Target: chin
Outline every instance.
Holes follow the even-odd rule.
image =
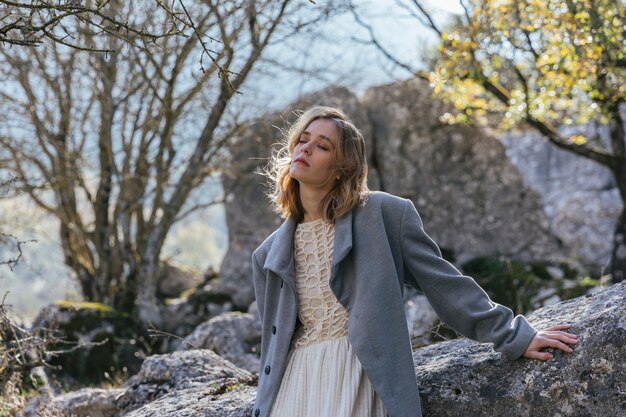
[[[290,168],[290,173],[289,173],[291,177],[292,178],[296,180],[300,180],[299,175],[297,172],[297,168],[294,166],[292,166],[291,170]]]

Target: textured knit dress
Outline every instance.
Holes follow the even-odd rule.
[[[301,323],[293,337],[285,373],[271,413],[271,417],[385,417],[386,413],[382,401],[374,390],[349,342],[347,328],[348,316],[344,307],[339,303],[329,287],[330,270],[334,245],[334,225],[319,219],[314,221],[298,224],[294,236],[296,288],[298,303],[298,317]]]

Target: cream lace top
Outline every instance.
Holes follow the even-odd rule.
[[[300,224],[296,227],[294,242],[295,247],[296,289],[299,304],[298,317],[302,325],[297,329],[292,342],[292,348],[299,348],[323,341],[336,339],[347,335],[347,326],[348,316],[344,307],[339,303],[329,287],[329,282],[334,243],[335,225],[320,219]]]
[[[278,393],[269,417],[283,417],[287,416],[310,417],[330,416],[335,417],[383,417],[387,415],[384,405],[372,386],[348,340],[347,329],[348,316],[346,310],[336,299],[329,286],[330,270],[334,245],[334,226],[320,219],[298,225],[294,238],[296,291],[298,300],[298,316],[301,323],[294,335],[288,360]]]

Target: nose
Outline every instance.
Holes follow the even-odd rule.
[[[303,146],[301,148],[302,152],[309,154],[310,154],[311,151],[309,147],[310,145],[310,141],[303,144]]]

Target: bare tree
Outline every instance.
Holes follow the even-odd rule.
[[[157,39],[167,36],[182,34],[189,26],[184,16],[180,16],[176,11],[158,0],[139,0],[139,4],[144,8],[160,8],[169,14],[173,24],[158,32],[152,31],[130,18],[111,15],[110,9],[118,7],[115,0],[67,0],[63,1],[53,0],[15,1],[8,0],[0,0],[0,45],[37,46],[47,40],[59,43],[73,48],[97,52],[114,52],[110,50],[99,50],[80,42],[79,31],[86,26],[95,33],[107,34],[140,45],[154,44]]]
[[[216,173],[229,141],[244,126],[243,117],[232,109],[232,103],[272,40],[287,39],[308,26],[299,13],[306,6],[308,22],[327,15],[334,6],[317,7],[303,1],[208,0],[185,2],[180,10],[190,21],[197,36],[166,37],[157,41],[158,48],[136,48],[116,37],[93,32],[83,23],[78,24],[79,42],[94,48],[117,50],[116,54],[85,54],[57,43],[30,48],[0,52],[0,74],[7,81],[0,86],[0,149],[11,156],[8,163],[17,176],[24,179],[16,190],[27,193],[37,205],[60,220],[60,234],[66,264],[73,270],[86,300],[103,302],[122,311],[132,311],[143,321],[159,325],[160,318],[156,302],[156,273],[163,243],[173,225],[192,212],[218,202],[212,195],[193,205],[189,196]],[[109,9],[113,17],[142,15],[140,26],[152,31],[165,31],[171,21],[167,12],[137,10],[133,2]]]

